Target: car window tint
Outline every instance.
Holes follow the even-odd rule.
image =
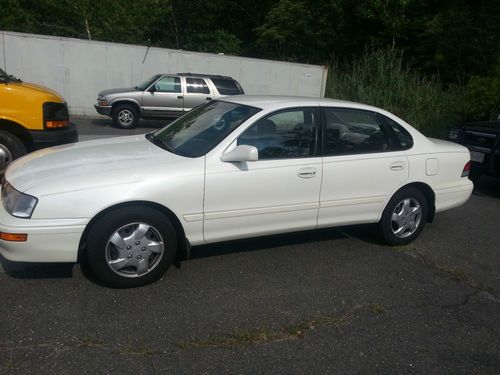
[[[405,150],[410,149],[413,145],[413,139],[408,131],[402,126],[393,120],[385,116],[382,117],[390,127],[395,137],[395,141],[392,143],[391,148],[395,150]]]
[[[162,77],[155,85],[155,87],[156,91],[160,92],[179,93],[181,92],[181,85],[180,78],[178,77]]]
[[[234,80],[226,79],[222,79],[212,78],[212,81],[215,85],[218,91],[221,95],[237,95],[241,94],[241,92],[238,86]]]
[[[186,78],[187,88],[187,93],[192,93],[207,94],[211,93],[204,79],[198,78]]]
[[[272,159],[305,157],[314,155],[315,151],[316,137],[316,114],[314,109],[295,109],[284,111],[271,115],[259,120],[240,136],[237,143],[240,144],[255,146],[259,152],[259,159]]]
[[[339,155],[381,152],[388,151],[388,139],[380,122],[375,114],[367,111],[346,109],[325,109],[326,125],[326,155]]]

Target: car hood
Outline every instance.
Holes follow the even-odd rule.
[[[57,92],[44,86],[36,84],[23,82],[14,82],[8,84],[13,85],[24,92],[25,95],[30,96],[28,95],[35,96],[45,96],[45,97],[49,96],[51,100],[59,102],[64,102],[64,98]]]
[[[168,172],[168,168],[182,168],[185,163],[191,159],[179,156],[162,149],[148,141],[143,135],[137,135],[82,142],[43,149],[29,154],[15,161],[9,165],[5,175],[8,182],[19,191],[37,196],[41,195],[80,190],[103,186],[128,184],[143,181],[145,176],[161,170],[163,175]]]
[[[127,87],[129,88],[119,88],[104,90],[99,92],[98,95],[105,96],[111,95],[124,93],[128,93],[132,92],[134,93],[139,91],[132,87]]]

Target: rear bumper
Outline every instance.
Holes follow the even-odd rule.
[[[469,179],[464,177],[462,183],[459,185],[442,189],[435,190],[435,201],[436,213],[439,212],[457,207],[463,204],[470,198],[474,185]]]
[[[29,131],[32,139],[32,151],[48,147],[51,147],[63,144],[72,143],[78,141],[78,135],[76,127],[73,123],[70,123],[70,127],[67,129],[60,129],[37,131]]]
[[[111,116],[112,108],[111,106],[100,106],[96,104],[94,104],[94,107],[98,113],[102,115]]]

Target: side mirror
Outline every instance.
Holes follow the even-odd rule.
[[[152,93],[156,92],[157,91],[156,88],[156,83],[155,85],[151,86],[148,91]]]
[[[222,162],[236,162],[257,161],[258,159],[258,151],[256,147],[247,145],[238,145],[233,149],[224,153],[221,157]]]

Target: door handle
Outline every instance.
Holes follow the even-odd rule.
[[[397,161],[399,162],[394,162],[390,164],[390,169],[394,171],[399,171],[404,169],[405,167],[405,163],[402,161]]]
[[[210,97],[206,97],[207,102],[208,101],[213,99]]]
[[[177,96],[177,99],[183,99],[183,96]]]
[[[304,169],[300,169],[297,173],[300,178],[314,178],[317,172],[316,168],[302,168]]]

